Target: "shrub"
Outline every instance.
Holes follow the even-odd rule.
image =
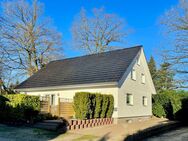
[[[100,94],[96,94],[96,102],[95,111],[94,118],[99,118],[102,110],[101,106],[102,108],[102,102],[103,96]]]
[[[154,103],[152,107],[153,114],[154,116],[162,118],[160,117],[166,117],[166,114],[163,106],[159,103]]]
[[[101,116],[101,118],[105,118],[107,113],[109,102],[109,97],[107,95],[103,95],[102,106],[102,110],[100,118]]]
[[[102,118],[107,117],[111,117],[111,116],[113,112],[114,103],[113,96],[109,95],[102,95],[98,93],[80,92],[79,92],[75,94],[74,99],[74,105],[75,117],[79,119],[99,118],[102,117]]]
[[[5,96],[8,100],[9,98],[9,100],[8,104],[12,106],[13,107],[17,107],[19,105],[26,108],[29,107],[35,109],[33,110],[38,110],[39,112],[40,108],[40,98],[37,96],[31,96],[23,94],[7,94],[9,95],[4,95],[4,98]]]
[[[109,104],[107,114],[107,118],[110,118],[112,116],[114,108],[114,99],[112,95],[109,95]]]
[[[73,105],[75,112],[76,119],[77,118],[82,119],[86,119],[90,117],[91,109],[90,93],[84,92],[79,92],[75,94],[74,99],[74,107]]]
[[[158,117],[160,117],[160,113],[156,113],[161,110],[159,109],[158,111],[156,108],[162,108],[160,107],[162,106],[164,110],[165,111],[165,115],[164,117],[171,119],[176,119],[177,116],[175,115],[179,115],[176,113],[180,113],[179,112],[182,108],[182,100],[186,99],[187,97],[188,99],[188,93],[184,91],[179,91],[171,90],[167,90],[169,91],[164,91],[160,94],[154,95],[153,98],[153,114]],[[161,106],[157,106],[160,104]],[[155,110],[154,108],[155,107]]]
[[[1,115],[0,117],[1,121],[13,121],[15,122],[20,121],[25,122],[27,120],[33,120],[34,117],[39,113],[40,107],[40,101],[39,97],[35,96],[30,96],[22,94],[8,94],[10,95],[6,95],[2,96],[7,99],[8,99],[5,104],[3,110],[2,108],[0,113]]]
[[[158,95],[154,95],[153,98],[153,102],[154,104],[157,103],[161,105],[164,109],[165,111],[165,117],[170,118],[174,117],[173,116],[173,111],[171,102],[170,97],[166,94],[156,94]],[[158,116],[158,113],[156,113],[154,114],[158,117],[160,117],[160,113]],[[161,110],[157,110],[155,111],[159,111]]]

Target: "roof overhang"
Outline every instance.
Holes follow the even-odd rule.
[[[15,89],[16,91],[23,92],[27,92],[42,91],[46,91],[57,90],[61,90],[74,89],[89,88],[93,88],[108,87],[118,87],[118,82],[100,82],[102,83],[97,83],[81,84],[69,85],[57,86],[43,87],[29,88]]]

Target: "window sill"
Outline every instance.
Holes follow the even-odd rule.
[[[131,78],[131,80],[136,81],[136,79]]]
[[[135,106],[132,104],[126,104],[129,106]]]

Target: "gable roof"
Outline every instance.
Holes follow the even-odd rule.
[[[64,85],[87,84],[95,83],[108,82],[118,82],[121,78],[129,66],[140,50],[142,46],[135,46],[135,47],[120,49],[97,54],[88,55],[79,57],[65,59],[61,60],[53,61],[47,64],[46,67],[40,70],[16,87],[16,89],[36,88],[43,87],[64,86]]]

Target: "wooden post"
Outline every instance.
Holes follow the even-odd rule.
[[[48,96],[48,112],[49,114],[51,110],[50,109],[50,96]]]
[[[58,96],[58,115],[60,118],[60,98]]]

